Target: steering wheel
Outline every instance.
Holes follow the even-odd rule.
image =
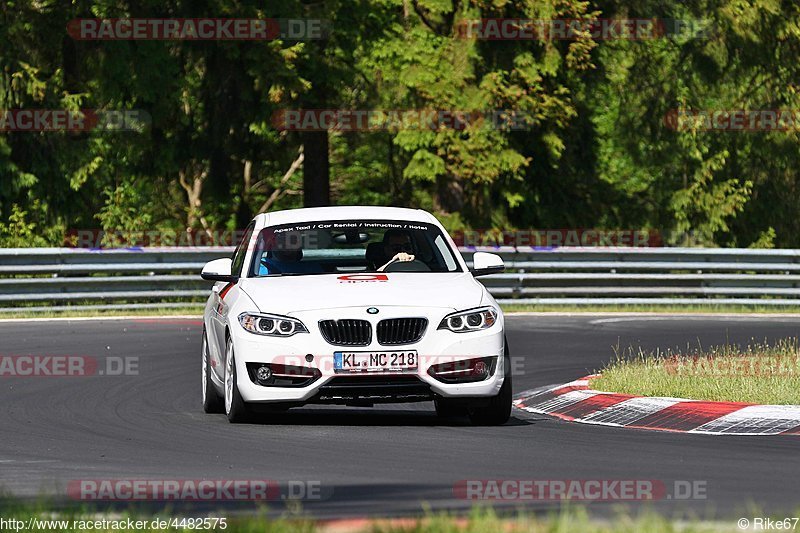
[[[417,259],[410,261],[396,261],[388,265],[383,271],[386,272],[431,272],[431,268],[423,262]]]

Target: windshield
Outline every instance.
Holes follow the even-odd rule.
[[[460,272],[461,268],[446,239],[438,227],[428,223],[387,220],[360,220],[338,221],[317,221],[267,227],[260,232],[256,242],[250,273],[253,277],[371,272]]]

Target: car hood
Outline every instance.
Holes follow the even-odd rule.
[[[375,306],[404,306],[445,308],[455,310],[469,309],[481,305],[483,289],[470,273],[371,273],[367,274],[342,274],[247,278],[240,281],[240,287],[256,304],[261,312],[287,313],[328,308]]]

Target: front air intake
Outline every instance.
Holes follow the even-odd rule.
[[[341,320],[324,320],[319,322],[319,328],[324,339],[330,344],[340,346],[366,346],[371,343],[372,331],[371,325],[367,320],[351,319],[343,319]]]
[[[380,321],[377,326],[377,334],[378,342],[382,345],[398,345],[411,344],[419,341],[423,336],[428,323],[427,319],[423,318],[395,318]]]

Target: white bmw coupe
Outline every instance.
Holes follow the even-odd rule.
[[[470,270],[446,231],[433,215],[421,210],[381,207],[326,207],[290,210],[260,214],[250,223],[232,257],[210,261],[202,270],[203,279],[216,281],[205,308],[202,353],[203,404],[205,412],[224,412],[232,423],[249,419],[253,412],[279,410],[316,403],[368,406],[384,402],[434,401],[437,414],[443,417],[467,416],[476,425],[503,425],[510,417],[512,394],[509,357],[504,335],[504,317],[497,302],[475,277],[504,271],[500,256],[476,251]]]

